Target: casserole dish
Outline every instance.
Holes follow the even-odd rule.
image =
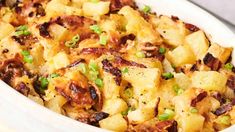
[[[34,103],[13,90],[7,85],[1,81],[0,86],[1,86],[0,93],[2,99],[0,104],[2,109],[0,111],[3,122],[11,129],[11,128],[17,131],[66,131],[69,127],[69,131],[76,131],[80,130],[87,131],[106,131],[78,122],[74,121],[65,117],[52,112]],[[157,12],[159,14],[169,15],[173,15],[177,16],[184,21],[197,25],[207,33],[211,35],[212,41],[216,42],[224,46],[234,46],[235,42],[234,35],[230,30],[215,18],[204,11],[186,1],[182,0],[176,0],[171,2],[164,0],[152,0],[144,1],[136,0],[137,4],[141,7],[144,5],[150,5],[153,11]],[[17,100],[17,103],[14,102]],[[228,129],[232,129],[232,127]]]

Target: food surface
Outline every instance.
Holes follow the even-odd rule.
[[[116,131],[144,131],[196,132],[201,131],[210,132],[222,130],[235,124],[235,67],[230,63],[232,48],[223,46],[211,41],[207,34],[197,26],[181,21],[177,16],[166,16],[152,12],[148,5],[138,8],[133,0],[23,0],[0,0],[0,79],[25,96],[42,105],[56,112],[69,117],[75,120],[105,129]]]

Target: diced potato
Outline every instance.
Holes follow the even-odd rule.
[[[8,49],[8,53],[7,53],[3,55],[9,58],[12,58],[16,55],[14,54],[21,52],[21,47],[23,47],[16,42],[9,36],[7,37],[6,37],[0,41],[0,46],[1,46],[0,50],[0,54],[2,54],[2,52],[4,49]],[[2,55],[1,55],[2,57],[4,56]]]
[[[55,97],[50,100],[46,102],[45,106],[53,111],[61,114],[62,112],[62,107],[67,101],[64,97],[60,95],[56,95]]]
[[[218,72],[214,71],[198,71],[194,72],[194,73],[192,77],[192,87],[205,89],[205,90],[209,91],[212,90],[222,92],[226,91],[225,90],[225,86],[227,81],[227,77],[224,75]]]
[[[233,124],[234,126],[235,122],[235,107],[233,107],[231,111],[230,110],[229,114],[231,118],[231,124]]]
[[[64,52],[60,52],[54,56],[53,59],[54,68],[57,70],[58,69],[65,67],[70,64],[69,58],[68,57],[66,53]]]
[[[48,17],[55,17],[61,15],[76,15],[81,16],[82,14],[82,10],[75,7],[71,7],[55,1],[51,1],[47,4],[46,8],[46,12]]]
[[[152,91],[157,88],[160,82],[161,73],[159,69],[157,68],[143,68],[133,67],[129,67],[128,69],[128,73],[126,73],[122,75],[123,79],[131,83],[134,88],[134,94],[138,96],[146,92],[147,91]]]
[[[64,27],[60,25],[56,24],[52,24],[51,26],[50,24],[49,30],[50,28],[50,32],[55,39],[59,41],[64,40],[67,36],[66,35],[68,34],[68,30]]]
[[[111,31],[115,31],[117,27],[117,23],[116,25],[115,21],[111,20],[107,19],[109,20],[105,20],[101,21],[100,26],[102,30],[103,31],[107,32]]]
[[[53,2],[60,3],[66,5],[71,1],[69,0],[52,0]]]
[[[128,107],[126,103],[123,99],[119,98],[115,98],[113,99],[109,99],[105,100],[103,106],[102,111],[107,113],[111,115],[117,114],[127,110]]]
[[[149,42],[155,44],[161,44],[159,43],[163,41],[162,40],[159,33],[154,30],[151,24],[150,24],[146,21],[145,21],[143,17],[141,17],[140,13],[137,11],[128,6],[124,6],[119,12],[119,14],[123,14],[127,21],[126,29],[128,33],[132,33],[136,35],[139,42]]]
[[[209,43],[203,31],[200,30],[200,31],[195,32],[189,35],[185,38],[185,43],[189,45],[196,56],[197,59],[202,59],[205,55],[206,54],[209,47]]]
[[[101,1],[99,2],[86,2],[84,3],[82,8],[84,16],[99,16],[107,14],[109,12],[109,8],[110,2],[105,2]]]
[[[137,124],[142,123],[154,117],[154,108],[144,107],[146,108],[139,108],[133,111],[130,111],[127,116],[129,121],[134,124]]]
[[[233,49],[231,48],[229,48],[223,47],[217,44],[213,43],[208,50],[208,52],[212,54],[213,56],[217,58],[223,63],[225,63],[229,58]]]
[[[175,46],[175,47],[183,44],[184,40],[185,37],[187,32],[185,31],[187,31],[182,21],[179,21],[175,22],[170,18],[166,16],[161,16],[159,21],[158,21],[159,23],[157,25],[157,30],[163,37],[165,42],[170,45]]]
[[[1,40],[5,37],[9,35],[10,33],[14,31],[14,27],[10,24],[8,23],[0,22],[0,40]]]
[[[43,51],[43,46],[41,44],[37,43],[33,46],[33,47],[30,53],[33,57],[33,64],[37,66],[41,66],[44,62],[43,53],[42,55]]]
[[[176,94],[173,88],[176,84],[177,85],[175,80],[173,79],[169,79],[171,80],[162,80],[161,83],[160,87],[157,89],[156,94],[157,94],[156,96],[161,98],[160,101],[158,108],[159,112],[160,114],[160,112],[164,112],[164,108],[169,108],[173,105],[172,102],[172,97],[173,99]]]
[[[73,7],[82,8],[82,6],[84,3],[90,1],[88,0],[70,0],[73,2],[71,4]]]
[[[36,96],[28,95],[28,98],[32,100],[38,104],[42,105],[43,106],[44,106],[44,102],[43,102],[42,98],[41,98],[38,96]]]
[[[116,98],[120,96],[119,94],[120,92],[120,86],[117,85],[114,79],[113,75],[109,74],[111,73],[104,72],[104,79],[103,77],[104,86],[102,90],[104,97],[104,98],[108,99],[112,98]]]
[[[114,115],[105,119],[101,120],[99,123],[100,127],[104,129],[106,129],[114,131],[122,132],[126,130],[127,128],[127,122],[123,117],[121,114],[117,114],[115,115]]]
[[[182,73],[175,73],[174,76],[175,80],[179,87],[185,90],[186,89],[190,87],[191,85],[191,81],[189,77]]]
[[[174,72],[174,69],[169,61],[165,58],[162,63],[163,67],[163,71],[166,72]]]
[[[184,46],[179,46],[172,51],[167,52],[166,56],[168,60],[172,63],[173,63],[173,65],[177,67],[180,66],[184,65],[185,64],[191,64],[195,63],[196,59],[196,58],[192,51],[187,45],[182,45]]]
[[[182,129],[182,131],[189,132],[189,131],[192,132],[200,132],[202,130],[205,119],[204,117],[198,114],[184,114],[184,116],[182,116],[179,122],[179,125]]]

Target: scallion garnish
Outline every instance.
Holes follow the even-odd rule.
[[[78,34],[76,35],[69,41],[65,42],[65,46],[69,47],[70,48],[76,47],[75,46],[80,39],[80,36]]]
[[[24,51],[21,51],[22,56],[23,54],[23,58],[24,62],[28,63],[32,63],[33,61],[33,57],[31,56],[29,51],[25,50],[23,50]]]
[[[94,32],[98,34],[101,34],[102,32],[101,28],[97,25],[93,25],[89,27],[91,28],[90,29]]]

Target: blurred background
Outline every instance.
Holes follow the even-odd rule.
[[[229,28],[235,32],[235,0],[188,0],[195,4],[206,10],[218,18],[226,24]]]

